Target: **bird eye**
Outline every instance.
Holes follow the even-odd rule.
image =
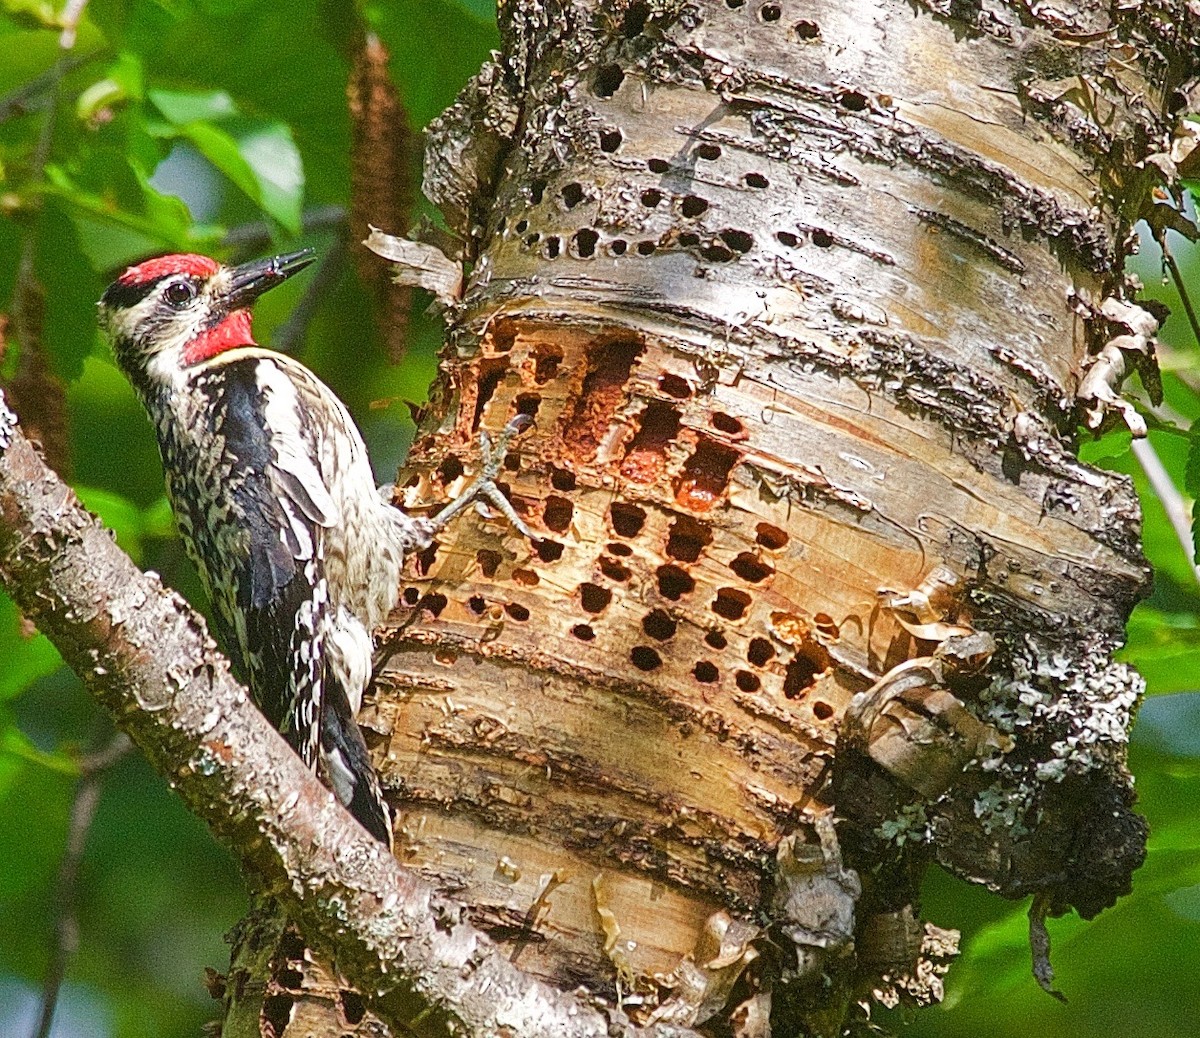
[[[176,281],[167,286],[164,293],[166,301],[173,307],[181,308],[192,302],[196,294],[194,287],[189,283]]]

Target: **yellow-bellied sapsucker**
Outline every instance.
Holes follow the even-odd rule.
[[[199,255],[168,255],[129,268],[106,290],[99,304],[101,326],[110,338],[116,358],[154,422],[164,468],[167,491],[183,541],[210,598],[218,635],[259,708],[372,835],[391,845],[391,817],[354,717],[372,673],[372,630],[395,606],[404,556],[424,549],[449,519],[478,496],[493,501],[526,536],[528,532],[493,483],[505,450],[483,440],[483,472],[466,491],[432,518],[412,518],[385,501],[375,487],[365,445],[346,407],[310,370],[291,358],[259,348],[251,336],[249,305],[261,294],[311,263],[311,249],[230,268]],[[505,439],[520,427],[510,423]]]

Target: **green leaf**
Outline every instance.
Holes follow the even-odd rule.
[[[284,124],[277,122],[247,124],[246,130],[238,138],[240,153],[251,169],[258,183],[261,207],[293,235],[300,234],[304,183],[304,174],[300,155],[290,130]]]
[[[22,618],[14,603],[0,592],[0,658],[4,661],[0,668],[0,701],[10,699],[24,690],[34,681],[55,671],[62,663],[57,650],[41,633],[30,636],[25,632]]]
[[[0,717],[0,902],[6,902],[46,882],[53,875],[62,852],[68,812],[75,784],[74,776],[67,769],[41,766],[24,736],[6,719]]]
[[[38,76],[50,70],[63,54],[60,45],[60,31],[57,27],[0,32],[0,96],[27,84]],[[76,41],[71,53],[73,58],[90,55],[105,43],[104,38],[86,15],[77,28]],[[60,1],[54,6],[62,6]]]
[[[58,33],[50,29],[7,33],[0,37],[0,95],[6,94],[28,83],[51,68],[61,53],[58,43]]]
[[[78,762],[71,756],[61,751],[44,751],[35,746],[23,732],[13,724],[6,724],[0,730],[0,755],[20,760],[38,767],[71,777],[77,777],[80,773]]]
[[[241,153],[237,142],[228,132],[208,122],[198,121],[178,127],[178,135],[190,140],[205,158],[236,186],[261,207],[262,201],[260,185],[251,166]]]
[[[1116,460],[1128,457],[1131,449],[1132,438],[1128,430],[1123,427],[1108,432],[1098,437],[1086,439],[1081,443],[1078,453],[1080,460],[1100,467],[1125,471],[1123,467],[1115,464]]]
[[[1192,425],[1189,433],[1190,439],[1185,469],[1184,488],[1189,495],[1194,499],[1200,498],[1200,420]]]
[[[174,516],[168,501],[165,495],[160,497],[143,511],[143,528],[145,536],[162,539],[174,537],[176,532]]]
[[[107,528],[115,533],[117,544],[139,564],[143,564],[148,540],[175,537],[174,519],[165,495],[144,509],[123,495],[99,487],[75,486],[75,490],[83,505],[98,516]]]
[[[177,198],[159,193],[148,182],[145,176],[120,153],[110,149],[97,149],[74,176],[64,168],[51,164],[46,171],[49,183],[42,190],[62,201],[78,233],[78,245],[96,270],[108,270],[121,266],[132,258],[168,248],[184,251],[194,244],[191,218],[185,205]]]
[[[496,0],[454,0],[454,3],[482,22],[494,24],[496,20]]]
[[[193,122],[204,121],[218,121],[238,114],[238,108],[230,95],[224,91],[178,91],[155,88],[148,91],[148,97],[165,117],[175,125],[181,127]]]
[[[81,373],[84,360],[100,342],[95,320],[95,304],[104,286],[82,249],[75,226],[68,216],[66,207],[54,201],[45,206],[39,225],[37,272],[45,291],[45,316],[44,341],[55,372],[61,378],[74,381]]]
[[[292,234],[300,233],[303,179],[299,156],[289,130],[281,124],[239,120],[242,131],[237,138],[221,128],[205,122],[189,123],[178,131],[193,143],[202,154],[265,212]]]
[[[280,121],[252,118],[242,115],[231,97],[223,91],[197,92],[166,91],[156,89],[149,92],[150,99],[172,125],[174,134],[190,140],[207,159],[266,213],[292,234],[300,234],[304,181],[302,161],[290,129]]]
[[[1200,682],[1200,620],[1191,612],[1167,612],[1145,603],[1136,607],[1127,626],[1127,642],[1119,655],[1119,659],[1133,664],[1146,681],[1149,695],[1159,695],[1196,689]]]
[[[1130,476],[1135,484],[1143,510],[1142,542],[1144,552],[1158,574],[1165,576],[1182,588],[1195,588],[1196,579],[1191,559],[1190,544],[1187,554],[1165,510],[1131,451],[1112,453],[1115,444],[1106,437],[1093,446],[1093,452],[1080,451],[1081,459]],[[1150,432],[1150,437],[1155,450],[1163,464],[1177,483],[1182,482],[1188,443],[1183,436]],[[1128,431],[1120,434],[1121,442],[1129,442]]]
[[[24,16],[47,28],[54,28],[60,23],[54,5],[47,0],[3,0],[2,8],[6,13],[17,16]]]
[[[1185,468],[1184,485],[1185,490],[1193,499],[1191,532],[1193,560],[1200,560],[1200,504],[1196,503],[1200,500],[1200,420],[1191,427],[1189,445]]]

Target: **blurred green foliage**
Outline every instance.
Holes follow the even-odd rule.
[[[328,254],[337,230],[323,214],[348,204],[350,137],[345,98],[349,39],[365,24],[391,49],[391,71],[417,128],[441,111],[497,43],[492,0],[403,0],[363,5],[327,0],[266,4],[251,0],[92,0],[69,51],[60,46],[59,1],[0,0],[0,315],[27,307],[47,363],[44,392],[64,392],[70,432],[68,463],[80,498],[113,529],[122,548],[201,605],[197,582],[174,537],[151,431],[95,331],[93,306],[105,284],[128,263],[163,251],[201,251],[231,259],[306,243]],[[919,1015],[909,1034],[1190,1036],[1196,1032],[1195,976],[1200,970],[1200,692],[1200,595],[1192,562],[1129,449],[1128,437],[1116,432],[1084,446],[1087,459],[1131,474],[1146,505],[1145,544],[1156,571],[1155,592],[1134,614],[1124,655],[1146,674],[1152,699],[1143,707],[1131,751],[1143,808],[1152,825],[1150,857],[1130,896],[1094,923],[1051,921],[1059,984],[1072,1000],[1064,1007],[1040,992],[1029,975],[1025,911],[939,874],[930,878],[924,908],[932,920],[964,930],[965,955],[949,976],[946,1006]],[[234,864],[135,754],[110,769],[87,845],[79,890],[80,949],[71,962],[57,1019],[58,1033],[147,1038],[195,1035],[216,1010],[201,986],[202,968],[227,963],[222,936],[245,907]],[[107,743],[113,730],[45,640],[26,630],[10,602],[0,599],[0,1035],[28,1034],[49,955],[57,906],[55,886],[81,754]],[[364,289],[345,264],[317,306],[300,351],[359,415],[382,481],[395,471],[412,431],[404,401],[423,399],[440,337],[436,323],[416,312],[409,356],[399,367],[386,363]],[[1175,315],[1163,331],[1171,349],[1165,383],[1173,430],[1152,432],[1151,442],[1181,492],[1200,494],[1200,450],[1190,429],[1200,414],[1200,348],[1185,320]],[[260,304],[255,329],[264,342],[297,305],[304,285],[291,281]],[[1152,255],[1139,268],[1152,293],[1183,311]],[[41,288],[44,307],[15,291],[23,262]],[[1196,252],[1176,242],[1186,284],[1200,284]],[[29,358],[12,349],[0,358],[0,375],[18,376]]]

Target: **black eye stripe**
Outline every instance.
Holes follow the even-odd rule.
[[[129,309],[140,303],[169,279],[174,279],[178,276],[171,274],[143,282],[128,284],[118,281],[111,284],[105,292],[101,301],[105,306],[115,309]],[[197,294],[195,287],[190,281],[173,280],[165,291],[168,301],[174,303],[190,302]],[[176,294],[174,289],[183,289],[186,294]]]
[[[148,281],[130,284],[126,284],[118,281],[110,285],[102,297],[102,302],[105,306],[116,309],[127,309],[133,307],[143,300],[162,283],[165,278],[159,278]]]

